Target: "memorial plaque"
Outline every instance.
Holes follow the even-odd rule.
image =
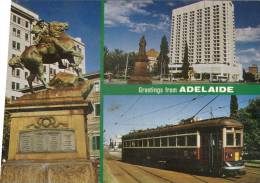
[[[65,151],[75,151],[75,140],[74,133],[71,131],[65,131],[67,132],[63,132],[62,135],[62,150]]]
[[[60,147],[61,137],[60,132],[49,132],[48,135],[48,151],[52,152],[59,151],[60,151]]]
[[[39,130],[26,132],[21,132],[20,135],[20,140],[19,145],[20,143],[20,152],[23,153],[27,153],[54,152],[71,152],[76,150],[75,143],[75,134],[73,130],[65,130],[47,129],[49,130],[44,129],[43,130]]]
[[[34,132],[32,136],[33,138],[33,152],[45,152],[47,150],[45,140],[46,142],[45,138],[46,140],[45,132],[35,132],[35,134]]]
[[[26,133],[21,133],[20,138],[20,148],[21,152],[31,152],[33,150],[32,139],[33,139],[32,137],[32,133],[30,132]]]

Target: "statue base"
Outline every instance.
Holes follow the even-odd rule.
[[[134,67],[134,72],[132,76],[130,78],[127,83],[130,84],[152,84],[152,80],[151,82],[149,75],[147,71],[147,62],[136,61]]]
[[[3,165],[2,179],[2,183],[97,183],[97,170],[90,161],[86,160],[78,159],[80,160],[74,160],[46,161],[27,161],[29,160],[24,161],[20,160],[21,161],[9,161]]]

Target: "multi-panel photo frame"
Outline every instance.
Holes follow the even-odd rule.
[[[260,58],[259,54],[260,40],[259,1],[201,0],[71,0],[50,1],[20,0],[18,1],[7,1],[0,6],[2,29],[0,33],[1,37],[2,82],[1,105],[1,171],[0,182],[7,183],[171,183],[197,183],[201,182],[214,183],[226,183],[230,182],[257,183],[260,179],[260,83]]]

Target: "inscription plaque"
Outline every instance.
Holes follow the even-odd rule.
[[[40,130],[21,132],[20,135],[20,142],[19,140],[20,148],[20,152],[23,153],[30,153],[51,152],[72,152],[76,150],[75,143],[75,134],[73,130],[60,130],[42,129],[44,130]]]

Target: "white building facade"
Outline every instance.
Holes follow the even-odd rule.
[[[171,40],[170,49],[170,62],[169,66],[170,72],[173,75],[177,73],[181,73],[185,47],[186,43],[188,46],[188,58],[190,65],[190,67],[193,71],[192,80],[203,80],[203,75],[207,75],[209,80],[213,81],[214,79],[223,78],[230,82],[234,82],[242,80],[242,64],[236,63],[235,56],[235,37],[234,14],[234,7],[232,1],[207,1],[205,0],[173,10],[172,15]]]
[[[10,27],[9,40],[9,49],[8,60],[12,58],[12,57],[16,55],[20,56],[27,46],[28,47],[34,44],[33,37],[34,36],[31,32],[32,27],[35,22],[39,19],[39,15],[33,12],[14,2],[12,2],[11,11]],[[18,90],[28,87],[27,77],[29,76],[29,71],[26,69],[23,70],[18,68],[13,70],[8,65],[7,72],[6,92],[6,96],[12,100],[19,98],[23,94]],[[44,67],[45,74],[44,72],[46,82],[49,82],[55,75],[57,73],[61,71],[73,73],[72,68],[64,69],[59,69],[57,64],[46,64]],[[85,74],[85,47],[84,43],[82,43],[80,38],[73,38],[78,48],[81,52],[84,58],[80,67],[81,72]],[[33,84],[34,85],[41,84],[41,82],[36,79]],[[63,64],[68,64],[65,60]]]

